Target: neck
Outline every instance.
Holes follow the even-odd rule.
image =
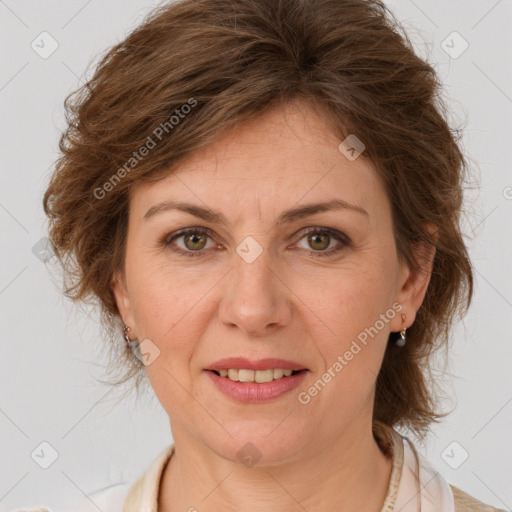
[[[355,512],[360,510],[380,512],[386,496],[392,467],[391,461],[381,450],[373,435],[371,421],[362,429],[359,423],[327,443],[319,445],[312,456],[297,458],[287,464],[246,467],[238,461],[226,460],[195,440],[179,429],[174,433],[175,451],[162,476],[158,510],[162,512],[189,511],[199,511],[204,512],[221,510],[243,512],[295,512],[299,510],[311,510]]]

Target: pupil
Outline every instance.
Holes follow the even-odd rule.
[[[203,236],[198,236],[194,234],[190,235],[189,234],[188,241],[190,242],[194,245],[196,245],[198,242],[199,240],[199,247],[191,247],[194,248],[202,248],[204,245],[204,240],[202,245],[200,242]]]
[[[314,247],[316,243],[317,244],[320,244],[320,247],[316,247],[316,248],[325,249],[328,245],[328,241],[326,245],[326,243],[327,235],[315,234],[314,234],[312,238],[312,243]],[[323,244],[321,240],[322,238],[324,239],[324,243]],[[320,238],[320,242],[319,240]]]

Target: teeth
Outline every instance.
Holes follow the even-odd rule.
[[[274,370],[272,369],[268,369],[266,370],[260,371],[256,371],[255,373],[254,380],[255,382],[260,383],[271,382],[274,378]]]
[[[239,370],[238,371],[238,380],[241,382],[254,382],[255,378],[255,370],[241,369]]]
[[[284,370],[282,369],[274,369],[273,372],[273,378],[276,379],[282,378],[284,374]]]
[[[221,377],[226,377],[234,381],[264,383],[292,375],[293,370],[289,369],[269,369],[256,371],[248,369],[220,369],[219,373]]]

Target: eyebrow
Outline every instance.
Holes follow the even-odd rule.
[[[334,199],[326,202],[312,203],[290,209],[282,212],[277,221],[277,224],[290,223],[321,212],[343,210],[350,210],[364,215],[369,216],[366,210],[359,206],[348,202],[342,199]],[[160,213],[171,210],[177,210],[185,212],[202,219],[208,222],[227,225],[227,219],[220,213],[215,212],[208,208],[184,202],[172,201],[164,201],[149,208],[142,220],[146,220]]]

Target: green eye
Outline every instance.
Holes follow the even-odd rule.
[[[184,245],[189,249],[195,251],[193,250],[198,250],[202,249],[206,246],[207,240],[207,235],[203,234],[199,234],[197,233],[193,232],[186,235],[182,235],[184,241]]]
[[[177,253],[192,257],[197,256],[194,253],[206,252],[202,250],[207,246],[208,239],[212,236],[212,231],[202,228],[189,228],[189,229],[173,234],[165,238],[162,243],[165,247],[169,247]],[[178,246],[174,241],[183,240],[183,247]],[[216,246],[213,242],[212,246]]]
[[[330,244],[330,235],[314,233],[307,235],[308,239],[308,243],[310,243],[311,247],[315,249],[322,250],[327,249]]]
[[[350,245],[350,241],[346,235],[338,231],[326,228],[316,228],[316,227],[309,230],[300,240],[307,239],[308,247],[304,248],[304,250],[309,251],[314,256],[329,256],[337,253],[345,247]],[[339,242],[337,246],[327,251],[333,240],[337,240]]]

